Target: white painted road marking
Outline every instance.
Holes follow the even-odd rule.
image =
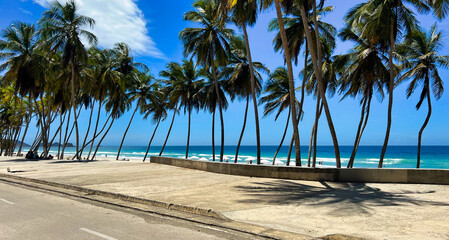
[[[95,235],[104,239],[111,240],[118,240],[114,238],[98,232],[84,228],[80,228],[80,230],[84,231],[93,235]]]
[[[14,203],[2,198],[0,198],[0,201],[13,205],[14,204],[16,203]]]

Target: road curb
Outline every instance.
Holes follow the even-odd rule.
[[[86,188],[82,187],[59,183],[42,180],[11,175],[0,173],[0,177],[12,179],[21,181],[30,182],[46,185],[54,187],[67,189],[85,193],[89,195],[94,195],[111,198],[117,199],[129,202],[139,203],[161,208],[199,215],[201,216],[210,217],[225,221],[230,221],[230,219],[226,217],[222,214],[211,209],[206,209],[176,204],[163,202],[130,196],[122,194],[114,193]]]

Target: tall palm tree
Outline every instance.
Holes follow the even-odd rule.
[[[299,55],[301,51],[301,47],[304,46],[304,69],[306,69],[309,58],[309,50],[304,29],[303,19],[298,5],[293,5],[290,11],[290,15],[283,18],[286,34],[288,38],[288,43],[291,55],[297,65]],[[334,26],[323,21],[321,21],[322,17],[328,13],[333,11],[333,7],[329,6],[318,10],[318,31],[322,39],[330,45],[335,45],[335,34],[336,30]],[[301,92],[301,96],[299,104],[298,123],[299,124],[303,110],[304,101],[307,78],[307,72],[303,71]],[[278,51],[283,50],[282,45],[282,40],[279,31],[278,33],[273,41],[275,50]],[[313,17],[313,12],[309,11],[308,10],[306,18],[308,21],[308,25],[313,29],[315,28]],[[279,30],[279,27],[277,19],[273,19],[268,26],[270,31]],[[316,38],[314,29],[311,33],[314,40]],[[288,164],[290,161],[291,147],[288,155]],[[292,146],[294,139],[292,135],[291,146]]]
[[[1,79],[6,83],[14,83],[15,90],[19,92],[23,96],[29,96],[33,99],[43,92],[43,85],[42,83],[45,79],[43,62],[44,58],[39,52],[38,45],[37,33],[34,25],[20,22],[17,22],[2,30],[0,42],[0,60],[2,63],[0,66],[0,72],[6,71]]]
[[[294,75],[293,70],[291,52],[287,49],[289,49],[288,41],[283,20],[283,16],[281,6],[281,0],[260,0],[260,8],[266,9],[270,7],[274,2],[278,22],[279,30],[281,37],[282,46],[284,50],[285,61],[287,65],[288,75],[291,106],[295,105],[295,92]],[[290,108],[292,117],[293,129],[293,135],[295,147],[295,151],[296,163],[299,167],[301,164],[300,141],[299,137],[298,122],[297,116],[296,107]],[[292,1],[284,1],[283,3],[287,8],[291,8]]]
[[[338,84],[338,80],[337,75],[340,70],[339,65],[335,63],[335,56],[333,56],[333,52],[335,47],[332,42],[328,42],[322,38],[320,42],[321,48],[322,53],[323,51],[323,57],[321,61],[321,70],[319,71],[321,74],[321,84],[317,77],[318,75],[314,68],[313,59],[310,60],[306,69],[302,70],[309,74],[308,79],[306,85],[306,89],[308,93],[313,93],[317,99],[315,120],[314,125],[312,131],[311,138],[313,138],[313,160],[312,167],[315,167],[316,163],[317,139],[318,121],[321,115],[322,110],[325,105],[326,93],[331,97],[333,96],[337,88]],[[340,169],[341,165],[340,160],[336,158],[336,167]],[[310,153],[309,155],[308,165],[310,165]],[[321,86],[324,93],[322,96]]]
[[[111,50],[100,50],[92,47],[89,51],[89,63],[87,73],[89,75],[92,86],[89,93],[99,104],[95,126],[93,135],[93,139],[91,140],[89,153],[87,158],[89,159],[92,149],[94,145],[97,134],[100,117],[101,110],[104,103],[108,95],[113,95],[118,91],[114,91],[114,87],[120,87],[124,89],[126,87],[124,82],[125,78],[123,74],[117,70],[117,63],[114,52]]]
[[[385,63],[389,61],[382,52],[378,43],[376,43],[376,36],[371,36],[365,39],[360,39],[359,34],[363,26],[350,26],[339,33],[343,40],[351,40],[358,45],[352,49],[350,53],[344,55],[338,56],[336,61],[342,69],[340,83],[340,92],[344,94],[342,99],[349,96],[354,98],[361,95],[360,104],[362,105],[360,121],[357,130],[353,148],[347,167],[352,168],[359,144],[369,117],[372,95],[376,93],[382,101],[384,97],[383,87],[386,86],[389,80],[389,73]]]
[[[231,100],[235,97],[246,99],[246,104],[243,125],[237,146],[235,159],[234,162],[237,162],[240,147],[246,125],[249,102],[252,91],[250,67],[245,41],[242,37],[238,36],[231,39],[230,46],[231,44],[231,53],[232,53],[229,65],[222,67],[221,78],[228,79],[229,83]],[[269,73],[269,70],[261,62],[252,62],[253,72],[256,82],[256,94],[259,94],[261,90],[261,84],[262,78],[259,72]]]
[[[151,87],[150,83],[154,77],[148,72],[141,72],[137,74],[138,78],[134,80],[127,93],[128,97],[129,104],[136,101],[136,106],[131,117],[123,136],[121,142],[117,155],[116,160],[120,159],[119,158],[122,147],[128,131],[136,113],[140,109],[144,113],[144,105],[149,97],[148,95],[150,91]]]
[[[167,112],[168,98],[164,91],[161,91],[161,87],[159,82],[155,82],[152,86],[152,89],[150,95],[149,101],[143,105],[142,109],[145,113],[144,118],[147,118],[151,114],[153,115],[152,120],[157,123],[150,140],[144,157],[143,162],[145,162],[147,156],[153,140],[159,125],[161,121],[165,121],[167,117]]]
[[[402,32],[406,35],[410,34],[417,25],[418,27],[418,22],[413,11],[406,5],[409,4],[417,9],[421,13],[425,13],[430,11],[429,0],[372,0],[358,5],[351,9],[346,17],[351,25],[364,25],[363,31],[360,34],[361,39],[366,38],[372,35],[379,36],[379,41],[383,48],[388,50],[388,62],[390,79],[388,85],[389,100],[388,107],[387,127],[384,142],[379,161],[378,167],[382,168],[385,154],[387,149],[392,121],[393,92],[395,84],[395,80],[398,74],[394,65],[395,49],[396,43]]]
[[[260,133],[259,120],[256,95],[258,86],[257,87],[255,68],[256,68],[252,60],[251,50],[250,52],[249,38],[246,27],[248,26],[252,26],[256,23],[258,11],[258,6],[257,1],[253,0],[228,0],[229,5],[232,9],[232,20],[236,25],[242,29],[244,38],[244,42],[246,49],[246,56],[248,63],[250,75],[250,87],[254,110],[255,118],[256,135],[257,151],[257,162],[259,165],[261,160],[260,139]],[[240,141],[237,150],[235,162],[238,157],[238,152]],[[241,134],[243,136],[243,129]],[[246,123],[246,116],[245,121]]]
[[[205,79],[202,88],[195,94],[197,94],[196,98],[200,101],[201,108],[212,113],[212,131],[211,138],[213,161],[215,161],[215,115],[217,106],[220,100],[223,110],[226,110],[228,106],[228,103],[225,92],[231,92],[229,89],[229,81],[226,79],[221,79],[218,83],[218,89],[219,95],[217,95],[214,75],[206,68],[201,69],[201,74]],[[220,76],[224,76],[224,74],[217,74]]]
[[[96,35],[82,28],[88,26],[93,27],[95,22],[92,18],[79,14],[77,5],[76,5],[74,0],[69,0],[64,5],[57,1],[53,2],[49,10],[45,11],[41,20],[39,21],[41,25],[42,35],[45,36],[52,52],[61,51],[63,52],[62,61],[65,67],[70,65],[71,78],[70,76],[71,98],[71,103],[74,115],[74,121],[76,129],[76,154],[78,159],[81,159],[78,154],[79,146],[79,134],[77,121],[75,97],[77,91],[79,87],[79,82],[75,83],[79,74],[80,68],[79,64],[87,62],[87,52],[81,40],[81,37],[87,39],[88,43],[92,45],[96,44],[97,40]]]
[[[163,77],[168,78],[166,87],[170,90],[169,99],[173,105],[177,105],[181,108],[184,108],[184,113],[188,113],[188,128],[187,141],[186,154],[185,158],[187,159],[188,157],[190,141],[191,117],[192,111],[194,109],[199,110],[199,102],[196,98],[196,93],[201,88],[200,71],[197,70],[193,60],[183,60],[182,65],[174,62],[168,63],[166,71],[161,71],[160,75]]]
[[[421,147],[422,134],[430,119],[432,111],[431,96],[431,89],[435,98],[439,99],[443,93],[444,89],[443,85],[443,81],[440,76],[438,71],[438,67],[449,68],[449,56],[443,56],[438,54],[443,45],[443,41],[442,32],[438,32],[435,25],[433,25],[428,33],[419,29],[414,30],[406,41],[398,47],[397,52],[405,57],[405,61],[404,65],[407,70],[398,80],[398,83],[407,79],[412,79],[407,89],[406,95],[408,99],[411,96],[418,86],[422,86],[420,98],[416,106],[418,111],[422,104],[427,99],[428,111],[425,121],[419,131],[418,138],[417,169],[420,167]]]
[[[261,104],[264,103],[265,104],[264,111],[264,116],[267,116],[272,113],[276,111],[275,122],[282,112],[287,109],[288,110],[288,114],[286,126],[281,140],[279,145],[274,155],[272,164],[275,165],[275,161],[279,151],[284,141],[287,132],[291,114],[290,96],[289,92],[288,73],[287,69],[284,67],[279,67],[271,73],[268,82],[266,83],[264,92],[265,96],[261,98]],[[298,100],[295,98],[295,107],[299,106]]]
[[[219,82],[216,65],[223,66],[227,65],[230,53],[229,40],[234,33],[234,31],[225,27],[226,22],[224,18],[228,17],[223,15],[220,7],[220,0],[198,0],[194,2],[193,6],[196,10],[185,13],[184,20],[196,23],[200,25],[200,27],[194,28],[185,28],[179,35],[184,44],[184,54],[196,57],[198,63],[211,69],[213,75],[216,94],[219,97]],[[223,107],[221,98],[217,98],[220,116],[221,128],[221,142],[220,161],[223,161],[224,147],[224,130]]]

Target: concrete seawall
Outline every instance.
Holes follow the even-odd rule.
[[[257,165],[226,163],[212,162],[174,158],[151,156],[150,161],[154,163],[169,165],[217,173],[243,176],[300,180],[322,181],[345,182],[361,182],[384,183],[411,183],[434,184],[449,184],[449,170],[437,169],[388,169],[366,168],[359,168],[349,169],[343,168],[339,169],[333,168],[311,168],[297,167],[277,166]]]

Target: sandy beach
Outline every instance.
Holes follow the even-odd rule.
[[[135,160],[125,161],[102,159],[89,163],[63,160],[48,160],[34,161],[17,158],[0,157],[0,172],[7,173],[7,167],[14,175],[51,181],[124,194],[156,200],[216,210],[234,220],[256,224],[287,231],[316,236],[322,236],[330,234],[344,234],[371,239],[449,239],[449,186],[441,185],[407,184],[376,184],[319,182],[253,178],[218,174],[149,163],[143,163]]]

